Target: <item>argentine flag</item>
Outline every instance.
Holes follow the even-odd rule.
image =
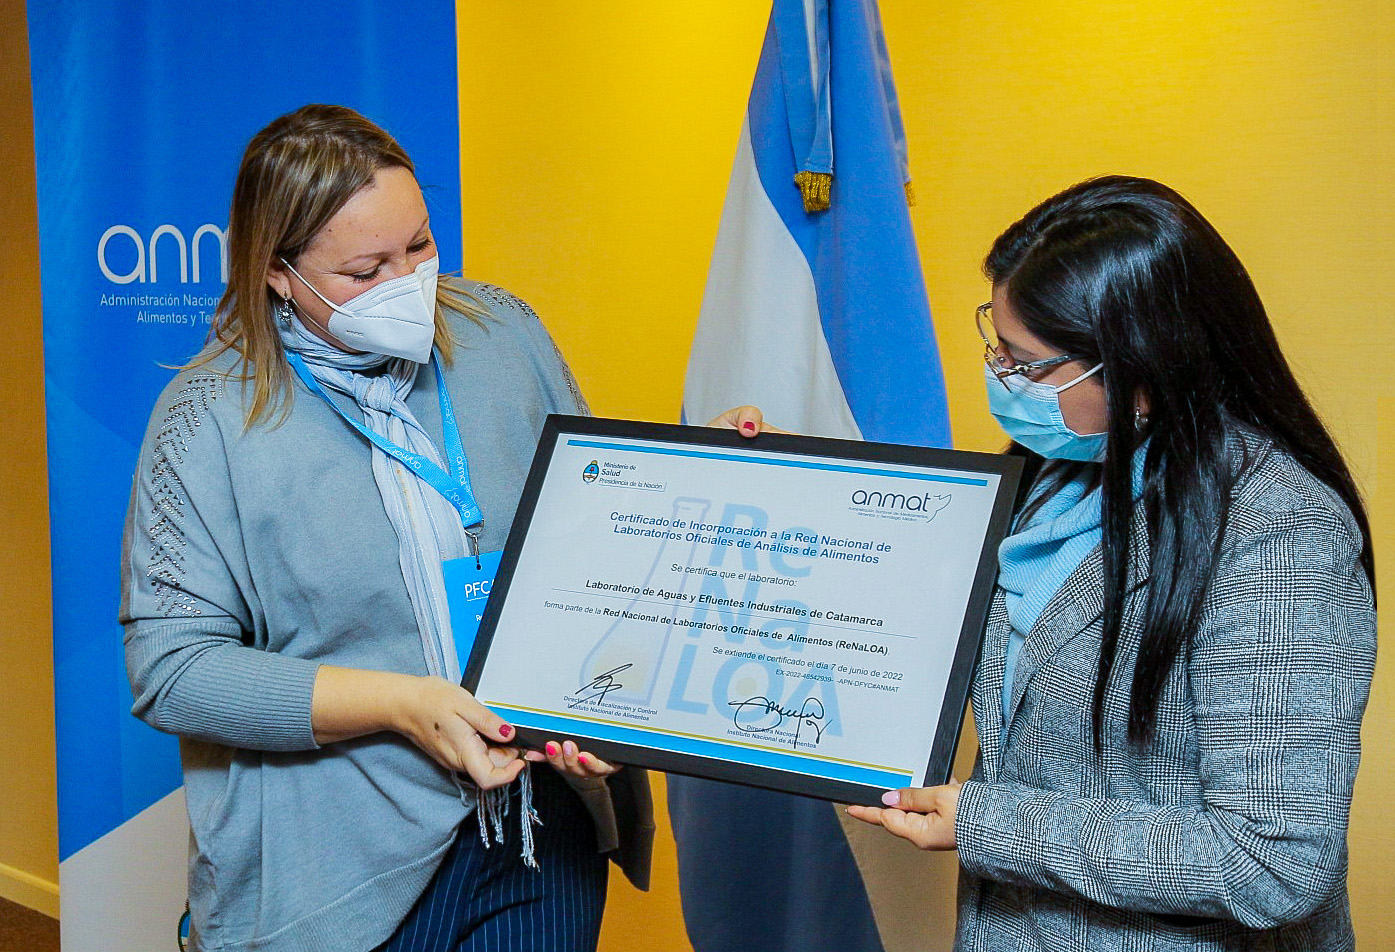
[[[687,373],[683,418],[700,423],[735,405],[754,404],[778,427],[813,435],[948,447],[950,442],[943,378],[907,203],[910,195],[904,135],[875,0],[775,0],[738,145]],[[906,892],[913,892],[917,857],[882,831],[859,826],[825,802],[673,775],[668,784],[671,819],[677,841],[684,917],[695,952],[834,949],[844,952],[884,952],[913,942],[919,929],[904,917]]]

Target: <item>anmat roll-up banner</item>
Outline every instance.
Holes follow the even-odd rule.
[[[153,952],[174,947],[175,925],[184,907],[187,837],[176,741],[133,719],[117,615],[121,533],[136,457],[152,402],[177,365],[188,360],[204,341],[226,277],[225,232],[233,179],[247,140],[270,120],[310,101],[350,105],[394,133],[416,162],[445,268],[460,264],[459,134],[454,0],[424,0],[409,7],[383,0],[290,3],[252,0],[231,4],[202,0],[32,0],[28,6],[37,156],[51,506],[62,932],[64,952]]]

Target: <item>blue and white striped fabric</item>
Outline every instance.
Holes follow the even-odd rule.
[[[874,0],[776,0],[741,133],[688,370],[684,404],[685,420],[703,422],[739,401],[761,406],[771,420],[787,429],[811,434],[927,445],[949,445],[949,430],[939,358],[906,199],[903,136]],[[831,116],[832,202],[827,212],[806,213],[793,175],[812,166],[818,127],[819,74],[829,76],[825,98]],[[816,31],[809,26],[821,18],[827,25],[829,70],[818,67]],[[787,90],[786,76],[804,80]]]
[[[757,404],[775,425],[806,434],[938,446],[950,445],[944,385],[909,212],[904,138],[875,0],[775,0],[739,143],[688,369],[683,418],[699,423],[734,405]],[[895,869],[917,869],[900,844],[879,830],[843,826],[840,811],[823,802],[707,781],[671,776],[668,802],[678,847],[683,913],[695,952],[830,949],[851,952],[891,950],[924,928],[923,913],[914,924],[897,920],[905,902],[884,900],[879,891],[915,891]],[[832,172],[829,209],[808,213],[794,178],[798,172]]]
[[[593,821],[580,799],[554,770],[546,766],[534,770],[534,805],[546,822],[536,832],[537,869],[527,865],[521,857],[522,823],[505,823],[502,840],[483,844],[472,820],[467,818],[432,881],[389,941],[374,952],[593,952],[597,946],[607,887],[607,858],[597,850]],[[509,789],[511,815],[520,816],[518,784]]]

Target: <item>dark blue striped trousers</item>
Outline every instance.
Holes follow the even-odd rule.
[[[594,952],[597,945],[607,885],[607,861],[598,853],[592,820],[574,791],[546,764],[532,767],[534,805],[544,825],[534,828],[535,854],[540,870],[527,867],[521,857],[521,834],[517,784],[513,785],[509,815],[505,821],[505,843],[482,844],[474,816],[467,818],[432,881],[389,941],[376,952]]]

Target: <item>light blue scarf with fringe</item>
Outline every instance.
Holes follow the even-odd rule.
[[[459,683],[463,672],[452,634],[448,600],[441,562],[470,555],[470,541],[457,509],[427,483],[375,445],[371,457],[374,477],[389,519],[399,540],[399,561],[417,623],[427,673]],[[365,427],[405,450],[426,457],[445,470],[441,454],[405,402],[422,365],[386,355],[342,352],[308,331],[298,319],[278,322],[279,337],[287,350],[299,354],[320,386],[349,396],[362,411]],[[491,833],[495,841],[503,843],[503,822],[509,813],[508,788],[493,789],[481,797],[477,788],[457,778],[467,811],[476,809],[481,839],[488,845]],[[527,766],[520,776],[524,861],[535,868],[532,826],[540,822],[532,806],[531,776]]]

